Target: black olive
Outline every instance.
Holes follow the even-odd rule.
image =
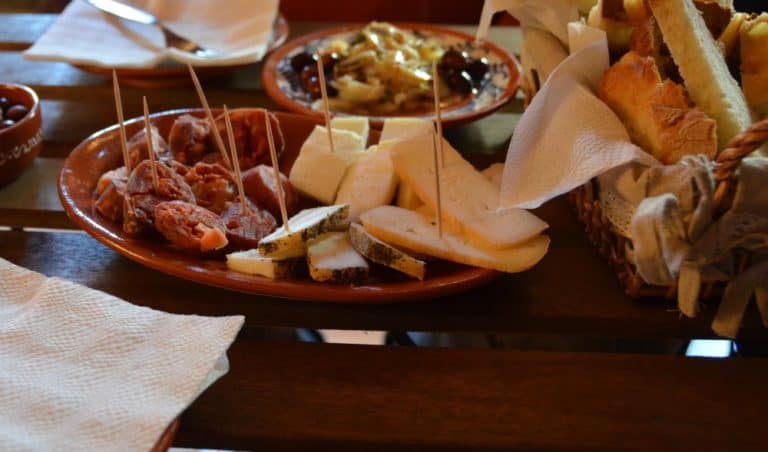
[[[301,72],[299,77],[301,86],[303,90],[309,94],[313,99],[321,96],[317,68],[313,66],[306,66]]]
[[[446,78],[446,82],[452,90],[459,93],[463,95],[469,95],[472,91],[472,80],[470,75],[465,71],[454,71]]]
[[[332,72],[335,66],[339,59],[338,54],[334,53],[324,54],[321,56],[323,64],[323,69],[325,74],[328,74]]]
[[[305,67],[309,66],[313,66],[316,64],[313,56],[306,52],[301,52],[291,57],[290,62],[291,67],[296,73],[300,73]]]
[[[478,83],[483,81],[488,73],[489,66],[483,59],[479,59],[471,62],[466,70],[469,74],[474,82]]]
[[[15,123],[13,120],[9,119],[5,119],[1,121],[0,122],[0,130],[7,128],[15,124]]]
[[[22,119],[29,112],[27,108],[21,104],[17,104],[12,106],[5,111],[5,117],[14,121],[18,121]]]
[[[338,96],[338,91],[330,82],[330,80],[326,80],[326,92],[328,97],[334,97]]]
[[[465,54],[464,53],[454,49],[450,49],[444,53],[439,64],[443,67],[447,69],[460,70],[467,68],[468,62]]]
[[[0,107],[3,111],[4,112],[12,105],[11,101],[6,97],[0,97]]]

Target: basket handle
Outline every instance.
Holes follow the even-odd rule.
[[[735,136],[728,144],[725,149],[718,154],[714,171],[714,176],[716,183],[716,188],[713,200],[713,210],[716,212],[722,212],[731,207],[725,204],[730,201],[728,194],[731,188],[733,181],[732,175],[741,162],[741,160],[768,141],[768,117],[762,120],[753,124],[746,130]]]

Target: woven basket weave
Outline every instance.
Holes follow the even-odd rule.
[[[591,180],[584,185],[573,190],[567,196],[569,201],[575,209],[579,219],[584,225],[590,241],[607,260],[615,271],[627,294],[634,298],[663,296],[672,299],[676,297],[677,286],[655,286],[646,283],[640,275],[634,265],[627,256],[627,247],[632,245],[628,239],[616,233],[610,222],[601,209],[599,198],[599,189],[595,181]],[[747,130],[733,138],[726,147],[716,158],[714,174],[716,186],[713,202],[713,211],[719,217],[730,208],[736,184],[734,174],[742,159],[768,141],[768,118],[754,124]],[[704,283],[700,295],[700,299],[707,299],[722,292],[722,286],[714,283]],[[748,255],[741,255],[740,260],[742,267],[747,264]]]

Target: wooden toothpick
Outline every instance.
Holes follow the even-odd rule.
[[[443,151],[441,109],[438,82],[439,82],[437,66],[437,61],[433,61],[432,66],[433,87],[433,91],[435,115],[435,119],[437,128],[438,146],[440,167],[444,169],[444,155]]]
[[[130,176],[131,171],[130,158],[128,151],[127,140],[124,123],[123,110],[120,89],[116,71],[115,69],[112,70],[113,88],[117,117],[118,121],[120,141],[124,163],[127,174]]]
[[[233,131],[228,109],[226,105],[223,105],[223,111],[228,139],[233,166],[233,172],[240,199],[241,209],[241,214],[250,214],[250,209],[248,208],[243,185],[241,172],[239,164],[239,160]]]
[[[149,110],[146,96],[143,96],[142,101],[143,99],[144,120],[145,124],[147,145],[147,149],[150,161],[151,171],[154,189],[157,191],[159,186],[159,179],[156,164],[157,166],[156,159],[153,147],[152,130],[149,114]]]
[[[271,125],[269,118],[268,110],[264,109],[265,121],[269,148],[271,157],[279,203],[284,229],[285,227],[286,232],[290,232],[285,197],[282,185],[281,177],[274,141]]]
[[[439,238],[442,238],[443,229],[442,224],[441,192],[440,187],[440,171],[438,161],[437,141],[440,139],[433,126],[433,156],[435,175],[436,197],[436,218]]]
[[[191,64],[187,63],[187,66],[198,96],[203,107],[207,118],[211,126],[215,143],[222,157],[222,161],[225,167],[229,169],[233,168],[227,154],[226,148],[223,142],[223,140],[219,131],[203,90],[198,78]]]
[[[319,53],[315,55],[317,59],[318,81],[320,87],[326,125],[331,153],[335,152],[330,121],[330,113],[324,71],[321,55]]]

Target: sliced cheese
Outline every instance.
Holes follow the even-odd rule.
[[[414,138],[422,136],[431,136],[434,129],[432,122],[428,120],[416,118],[389,118],[384,121],[381,135],[379,141],[380,143],[387,140],[402,140]]]
[[[356,133],[360,139],[360,148],[363,149],[367,148],[367,144],[369,137],[369,123],[367,117],[358,117],[350,116],[348,117],[336,117],[331,119],[331,125],[332,129],[338,129],[350,131]]]
[[[413,210],[423,205],[423,203],[416,193],[410,185],[401,181],[398,186],[397,193],[396,205],[404,208]]]
[[[281,259],[266,257],[262,256],[256,248],[249,250],[231,253],[226,256],[226,264],[229,269],[242,273],[264,276],[273,279],[284,278],[296,274],[301,265],[304,260],[303,256]]]
[[[265,257],[280,257],[303,255],[306,249],[306,242],[344,222],[348,215],[349,209],[348,205],[333,205],[302,210],[288,220],[288,232],[285,227],[280,227],[260,241],[258,248],[261,255]]]
[[[315,281],[328,282],[347,283],[361,281],[368,277],[369,267],[366,261],[353,247],[346,232],[327,232],[307,242],[307,262],[310,275]]]
[[[352,246],[362,255],[372,261],[386,266],[423,281],[426,269],[426,263],[409,255],[404,252],[377,239],[366,231],[364,227],[356,223],[352,223],[349,229],[349,235]]]
[[[333,204],[338,188],[342,181],[348,165],[345,159],[335,153],[331,153],[327,143],[321,144],[305,142],[289,174],[289,179],[294,188],[304,195],[326,204]]]
[[[442,238],[438,236],[437,228],[433,218],[426,217],[412,211],[393,206],[383,206],[368,211],[361,216],[361,220],[366,230],[375,237],[389,244],[455,262],[508,272],[518,272],[528,269],[540,261],[546,253],[549,245],[549,237],[542,235],[534,236],[525,242],[502,250],[492,250],[476,247],[463,236],[444,230]]]
[[[504,170],[504,163],[495,163],[481,171],[481,174],[487,178],[492,184],[497,191],[501,190],[502,179]]]
[[[447,141],[443,140],[444,166],[440,169],[441,203],[444,222],[450,223],[461,230],[473,244],[491,249],[503,249],[526,241],[540,233],[546,228],[547,224],[526,210],[520,209],[509,209],[498,213],[499,190],[459,154]],[[435,211],[437,203],[432,145],[432,138],[424,137],[396,142],[390,152],[397,175],[412,187],[422,201]]]
[[[352,131],[332,128],[332,134],[335,154],[345,160],[348,166],[354,163],[357,159],[366,149],[366,143],[363,142],[361,136]],[[309,136],[305,141],[302,148],[307,145],[313,145],[327,149],[330,149],[327,131],[325,127],[317,125],[313,130]]]
[[[389,152],[391,145],[389,141],[377,146],[372,146],[347,172],[337,194],[335,204],[346,204],[350,205],[349,221],[353,222],[358,220],[360,214],[374,207],[390,204],[394,196],[398,180],[393,167]]]

